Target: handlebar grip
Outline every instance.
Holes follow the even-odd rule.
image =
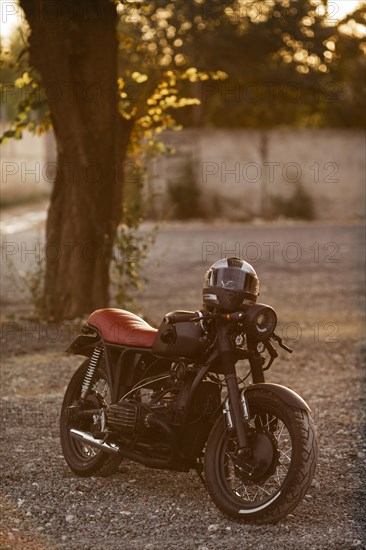
[[[265,343],[265,346],[270,355],[273,359],[276,359],[278,356],[277,350],[275,348],[271,343],[269,340]]]
[[[164,318],[165,323],[167,323],[174,324],[184,322],[190,322],[196,319],[197,317],[197,313],[188,311],[176,311],[178,312],[174,312],[166,314]]]
[[[293,352],[292,348],[289,347],[283,343],[282,338],[277,335],[278,334],[273,334],[273,339],[277,341],[280,347],[289,353],[291,353]]]
[[[283,343],[282,341],[280,344],[279,344],[281,348],[282,348],[289,353],[292,353],[293,351],[293,349],[284,344]]]

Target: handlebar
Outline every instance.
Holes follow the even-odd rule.
[[[278,342],[279,346],[283,349],[289,353],[292,353],[293,351],[293,349],[283,343],[282,338],[275,334],[273,334],[273,339]]]
[[[193,312],[184,311],[180,311],[182,312],[177,312],[173,314],[169,314],[165,315],[164,320],[165,323],[169,324],[174,324],[184,322],[192,322],[198,319],[199,321],[200,317],[197,318],[197,312],[191,313]]]
[[[230,313],[207,312],[209,311],[201,310],[203,311],[197,311],[192,314],[192,312],[185,311],[177,312],[173,314],[168,313],[164,318],[164,322],[174,324],[184,322],[198,322],[203,320],[214,319],[220,318],[229,321],[237,321],[244,320],[245,313],[241,311]]]
[[[265,346],[271,358],[275,359],[278,357],[278,353],[277,351],[270,341],[268,340],[265,344]]]
[[[245,312],[241,311],[230,313],[211,312],[204,310],[194,312],[188,311],[181,311],[169,313],[165,315],[164,320],[165,324],[173,324],[188,322],[201,322],[205,320],[220,318],[229,321],[240,321],[245,319]],[[278,343],[280,347],[289,353],[294,352],[290,347],[284,344],[281,337],[274,333],[265,343],[265,346],[272,360],[272,361],[279,356],[276,349],[271,342],[270,339]]]

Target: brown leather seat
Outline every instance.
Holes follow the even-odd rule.
[[[122,345],[150,348],[153,344],[157,330],[151,326],[140,317],[128,311],[112,308],[106,308],[94,311],[89,317],[87,323],[97,329],[102,335],[107,342]]]

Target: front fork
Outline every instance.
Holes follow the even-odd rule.
[[[222,367],[225,377],[228,393],[228,399],[225,403],[224,410],[228,425],[236,430],[239,450],[245,454],[250,455],[250,451],[248,437],[248,425],[249,415],[245,395],[240,396],[239,388],[236,374],[235,365],[237,360],[235,356],[230,338],[230,328],[228,323],[223,323],[218,328],[218,342],[221,358]],[[254,383],[264,382],[262,358],[254,346],[249,345],[249,360]]]

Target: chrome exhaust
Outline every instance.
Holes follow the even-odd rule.
[[[146,457],[140,453],[129,449],[121,448],[117,444],[104,442],[100,439],[95,439],[92,434],[72,428],[70,430],[70,434],[72,438],[79,440],[103,451],[114,454],[119,453],[124,457],[128,459],[142,464],[149,467],[154,468],[164,469],[172,465],[172,461],[171,458],[165,459]]]
[[[72,428],[70,430],[70,434],[73,438],[83,442],[101,450],[107,452],[111,454],[115,454],[121,452],[117,444],[105,442],[100,439],[95,439],[92,434],[79,430]]]

